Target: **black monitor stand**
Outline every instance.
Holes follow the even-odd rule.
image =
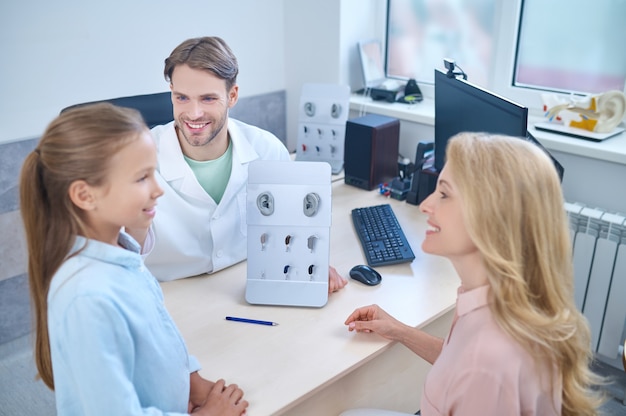
[[[432,151],[434,147],[434,142],[419,142],[417,148],[415,160],[415,169],[411,181],[411,186],[409,191],[407,194],[406,202],[414,205],[418,205],[429,195],[434,191],[439,173],[434,167],[428,167],[424,168],[424,164],[429,157],[425,157],[426,153]]]

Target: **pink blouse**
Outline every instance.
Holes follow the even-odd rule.
[[[561,380],[555,376],[553,390],[549,384],[549,369],[536,367],[531,355],[497,325],[488,305],[489,286],[484,286],[465,292],[459,287],[456,305],[456,314],[450,333],[445,341],[440,355],[427,376],[421,401],[421,416],[448,415],[504,416],[508,415],[541,416],[561,414],[561,399],[562,391]]]

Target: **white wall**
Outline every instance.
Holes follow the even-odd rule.
[[[39,136],[51,120],[65,107],[76,103],[116,97],[167,91],[168,87],[162,74],[164,60],[175,46],[187,38],[208,35],[221,36],[227,41],[238,58],[240,66],[239,84],[241,97],[285,89],[284,0],[181,0],[177,1],[155,0],[109,0],[96,2],[80,0],[7,0],[0,3],[0,127],[0,143],[15,140]]]
[[[285,43],[284,47],[285,59],[285,81],[287,89],[287,148],[294,151],[297,141],[298,107],[303,83],[334,83],[338,82],[339,34],[339,3],[335,0],[285,0]]]
[[[380,39],[384,47],[386,32],[386,0],[343,0],[341,4],[341,23],[340,43],[341,47],[340,66],[340,77],[339,82],[349,85],[353,91],[363,88],[363,77],[357,47],[359,41],[370,39]]]
[[[208,35],[222,36],[235,52],[240,64],[239,84],[241,97],[287,89],[288,148],[296,149],[297,112],[302,84],[309,82],[346,84],[355,89],[360,88],[361,77],[356,45],[359,40],[377,37],[384,40],[386,0],[228,0],[181,0],[177,2],[162,0],[109,0],[102,2],[75,0],[17,0],[1,2],[0,7],[0,54],[3,63],[0,70],[0,143],[39,136],[60,110],[72,104],[110,98],[167,91],[168,87],[162,76],[163,61],[175,46],[187,38]]]
[[[347,85],[354,89],[361,88],[361,77],[356,44],[360,40],[376,37],[384,40],[386,19],[386,0],[285,0],[285,66],[287,93],[288,139],[288,148],[294,151],[297,140],[298,108],[303,83],[331,83]]]

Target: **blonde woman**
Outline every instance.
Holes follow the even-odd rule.
[[[567,222],[559,179],[552,163],[545,153],[537,147],[521,139],[475,133],[462,133],[451,139],[446,152],[447,162],[439,177],[436,190],[419,207],[427,215],[428,228],[422,247],[425,252],[446,257],[452,262],[461,280],[452,327],[446,339],[440,339],[403,324],[375,305],[358,308],[344,321],[350,331],[372,332],[403,344],[433,365],[426,379],[421,402],[421,415],[494,415],[596,415],[600,400],[592,386],[600,381],[588,368],[592,357],[588,324],[574,305],[571,247]],[[344,415],[364,414],[354,410]]]

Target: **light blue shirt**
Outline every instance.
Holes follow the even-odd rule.
[[[185,343],[164,305],[162,292],[157,281],[144,265],[139,252],[139,246],[128,234],[121,233],[119,242],[124,248],[78,237],[71,252],[75,252],[88,243],[81,252],[65,261],[53,277],[48,295],[48,323],[58,415],[139,415],[186,414],[190,389],[190,373],[199,369],[198,360],[188,355]]]

